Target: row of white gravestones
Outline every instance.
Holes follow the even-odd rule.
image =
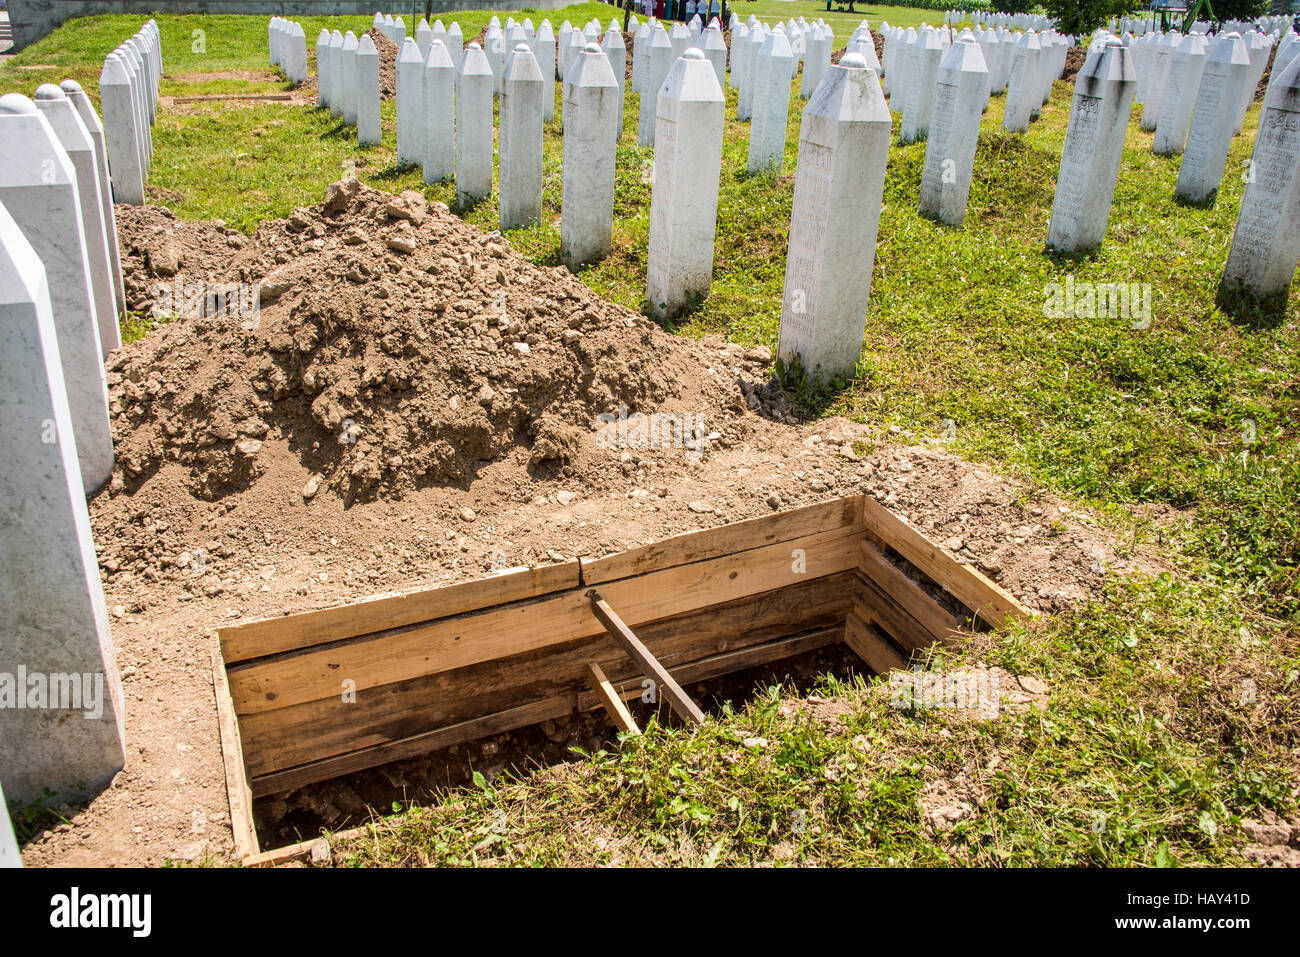
[[[861,352],[892,123],[877,76],[859,53],[849,53],[829,69],[802,114],[777,356],[790,365],[797,360],[812,377],[826,379],[853,372]]]
[[[1244,292],[1262,301],[1278,296],[1284,296],[1300,262],[1300,57],[1294,57],[1270,84],[1261,111],[1259,127],[1251,159],[1252,175],[1248,178],[1222,279],[1224,290]]]
[[[0,774],[8,799],[24,803],[43,798],[47,790],[68,798],[104,786],[125,765],[122,694],[88,514],[70,392],[77,387],[64,352],[66,327],[60,327],[57,284],[77,278],[66,274],[67,256],[49,260],[32,245],[30,234],[10,213],[8,199],[51,200],[51,218],[75,226],[72,171],[65,157],[53,183],[42,183],[43,196],[4,189],[0,198],[0,381],[0,415],[8,439],[0,468],[0,501],[6,502],[5,534],[0,537],[0,578],[15,585],[5,597],[8,625],[0,635],[0,660],[27,673],[16,692],[26,697],[38,678],[42,684],[75,682],[79,695],[72,701],[36,700],[0,708]],[[0,123],[12,127],[16,116],[24,129],[56,147],[48,129],[33,131],[43,116],[8,97],[0,98]],[[0,863],[13,864],[14,850],[6,814],[0,812]],[[12,129],[0,135],[0,144],[13,144]],[[94,337],[82,322],[83,339]],[[97,361],[99,383],[103,381],[103,366]]]
[[[447,28],[439,18],[431,27],[423,18],[417,27],[416,40],[422,58],[427,58],[430,47],[435,40],[441,42],[453,60],[453,69],[457,68],[463,55],[463,33],[458,23],[454,22]]]
[[[160,36],[156,24],[150,19],[139,33],[121,45],[105,58],[99,84],[113,197],[115,201],[132,205],[142,205],[152,157],[152,125],[156,117],[157,100],[162,69]]]
[[[1118,38],[1110,37],[1098,53],[1089,56],[1076,81],[1046,243],[1050,249],[1071,254],[1089,252],[1101,245],[1109,215],[1136,84],[1130,53]]]
[[[378,145],[381,141],[381,93],[378,51],[369,35],[364,33],[359,40],[351,30],[345,35],[336,30],[331,33],[322,30],[316,42],[318,91],[319,106],[329,108],[332,117],[342,119],[345,125],[356,125],[359,146]]]
[[[654,315],[662,317],[677,313],[706,296],[711,285],[718,198],[716,187],[696,192],[687,187],[691,183],[715,184],[720,180],[724,119],[724,96],[710,63],[698,48],[691,48],[673,64],[656,97],[656,126],[647,269],[647,299]]]
[[[406,37],[406,27],[402,16],[395,17],[377,12],[375,13],[372,23],[373,28],[378,29],[386,35],[396,45],[400,47]]]
[[[112,261],[106,250],[92,258],[92,247],[107,240],[93,157],[93,145],[81,119],[56,100],[54,85],[40,88],[45,109],[18,93],[0,97],[0,199],[42,260],[50,282],[54,321],[59,337],[59,353],[67,386],[74,440],[84,486],[89,492],[97,489],[111,478],[113,451],[108,409],[104,343],[118,341],[105,326],[117,323],[111,275],[95,272],[91,264]],[[99,304],[107,300],[108,315],[101,314]],[[65,143],[71,146],[76,159],[70,156]],[[78,177],[78,165],[87,175]]]
[[[270,63],[274,66],[279,66],[289,81],[295,85],[305,82],[308,77],[308,68],[305,32],[300,24],[278,16],[271,18],[268,27],[268,42]]]

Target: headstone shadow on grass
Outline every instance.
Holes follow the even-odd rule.
[[[369,178],[375,181],[379,181],[386,182],[401,179],[413,170],[419,169],[418,164],[401,164],[394,162],[394,163],[371,174]]]
[[[332,127],[324,131],[320,135],[319,139],[341,139],[345,138],[350,140],[352,137],[352,126],[340,120]]]
[[[1256,299],[1247,292],[1237,289],[1232,289],[1221,285],[1216,296],[1216,305],[1237,324],[1256,331],[1270,330],[1278,327],[1286,320],[1288,289],[1264,299]]]

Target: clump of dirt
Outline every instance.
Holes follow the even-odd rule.
[[[115,208],[126,300],[129,310],[150,312],[162,293],[174,290],[176,282],[197,281],[222,275],[231,257],[248,243],[248,237],[226,226],[222,221],[182,221],[165,207],[117,204]],[[183,198],[179,193],[148,185],[148,198],[164,202],[176,202]]]
[[[1064,70],[1061,79],[1068,82],[1073,81],[1086,61],[1087,51],[1085,47],[1077,45],[1071,47],[1067,52]]]
[[[380,83],[381,99],[394,99],[396,92],[396,60],[399,50],[398,45],[378,28],[373,27],[363,35],[370,36],[376,47],[379,58]]]

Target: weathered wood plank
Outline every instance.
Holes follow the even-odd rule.
[[[865,621],[855,612],[851,611],[846,618],[844,641],[868,666],[876,675],[885,675],[892,670],[905,670],[908,664],[889,643],[869,623]]]
[[[862,571],[935,637],[947,644],[956,644],[968,637],[970,632],[962,628],[962,622],[944,608],[901,570],[871,541],[864,540],[861,545]]]
[[[252,809],[252,796],[248,784],[238,723],[235,718],[219,641],[213,638],[210,650],[214,695],[217,712],[219,736],[224,767],[233,841],[236,856],[241,857],[257,854],[259,849]]]
[[[859,574],[856,584],[856,595],[858,602],[854,610],[864,621],[868,621],[890,634],[901,647],[909,651],[924,650],[940,640],[937,635],[932,634],[869,578]]]
[[[856,495],[709,529],[677,535],[648,545],[598,559],[582,561],[582,576],[584,585],[591,586],[680,565],[716,558],[729,554],[831,531],[859,526],[862,520],[862,495]]]
[[[904,520],[867,495],[863,501],[865,524],[882,540],[992,626],[998,627],[1008,619],[1022,620],[1034,617],[1033,612],[973,567],[959,563],[956,558],[933,543]]]
[[[525,600],[579,586],[579,566],[577,561],[554,565],[512,570],[491,577],[402,594],[377,596],[341,606],[231,625],[218,630],[227,665],[307,647],[457,615],[510,602]]]
[[[589,637],[601,631],[581,588],[529,601],[372,635],[232,667],[227,671],[237,714],[244,715],[337,696],[345,680],[358,691]],[[856,567],[861,529],[841,528],[785,542],[601,585],[602,594],[631,627]],[[803,551],[803,563],[791,562],[794,549]]]

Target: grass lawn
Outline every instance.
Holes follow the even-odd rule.
[[[356,862],[603,862],[748,863],[778,857],[827,863],[1218,864],[1239,860],[1239,819],[1262,807],[1295,814],[1300,773],[1297,555],[1300,551],[1300,293],[1279,314],[1226,314],[1214,304],[1259,116],[1255,106],[1231,152],[1220,196],[1207,208],[1184,208],[1172,200],[1179,159],[1155,156],[1133,113],[1105,244],[1098,253],[1072,260],[1047,254],[1044,244],[1072,87],[1058,82],[1052,101],[1024,137],[1001,134],[1002,99],[995,97],[983,122],[966,225],[956,230],[922,219],[916,209],[925,144],[891,148],[863,353],[855,380],[799,397],[808,412],[842,414],[912,441],[938,440],[944,419],[958,424],[948,448],[1096,509],[1123,540],[1155,545],[1171,571],[1156,578],[1110,581],[1104,598],[1073,614],[1002,633],[939,668],[976,660],[1044,678],[1053,689],[1049,710],[981,724],[889,708],[878,695],[829,683],[822,694],[844,694],[853,704],[841,724],[827,727],[778,689],[694,734],[660,728],[577,766],[490,784],[384,822],[380,841],[356,850]],[[315,110],[274,105],[197,107],[160,114],[151,183],[182,195],[171,207],[185,218],[220,218],[245,231],[319,199],[348,162],[369,185],[455,203],[452,184],[423,187],[418,171],[395,168],[393,104],[387,103],[382,146],[358,151],[354,134]],[[729,89],[713,290],[702,306],[673,327],[684,336],[719,332],[739,342],[776,345],[801,105],[792,94],[785,168],[781,176],[746,174],[748,124],[734,121],[735,92]],[[652,151],[636,146],[637,96],[629,93],[618,157],[614,252],[580,274],[593,289],[636,310],[643,307]],[[93,92],[98,59],[137,27],[140,18],[108,16],[66,25],[0,69],[0,88],[30,93],[38,83],[74,75]],[[159,17],[169,73],[265,69],[264,17]],[[1047,286],[1071,275],[1078,281],[1150,284],[1150,326],[1123,318],[1044,318]],[[927,780],[966,774],[977,776],[990,799],[941,846],[926,835],[914,799]],[[557,263],[562,136],[554,125],[545,135],[545,222],[507,235],[516,248],[537,262]],[[942,21],[942,12],[868,6],[835,26],[840,47],[861,18],[907,25]],[[736,9],[769,17],[825,16],[824,4],[755,0]],[[613,16],[608,5],[588,4],[550,15],[553,22]],[[497,227],[495,197],[463,215],[486,230]],[[364,29],[366,18],[307,18],[309,38],[326,22]],[[771,744],[763,759],[738,746],[742,737],[762,734]],[[456,13],[469,39],[491,14]],[[206,31],[207,54],[190,51],[195,28]]]

